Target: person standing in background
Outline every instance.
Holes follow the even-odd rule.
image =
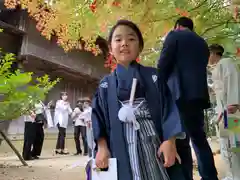
[[[91,155],[91,151],[93,142],[92,133],[91,117],[92,109],[90,105],[91,101],[89,98],[85,98],[82,100],[83,104],[83,112],[77,117],[80,119],[84,119],[84,123],[86,124],[86,135],[87,137],[86,142],[86,146],[87,144],[89,148],[88,149],[84,154],[85,155],[89,154],[90,157]]]
[[[92,107],[90,106],[91,102],[92,101],[88,98],[85,98],[84,101],[84,112],[86,112],[85,121],[87,129],[87,143],[89,148],[88,149],[88,154],[90,158],[92,155],[92,150],[94,147],[94,143],[92,128],[92,122],[91,118],[92,112]]]
[[[25,123],[24,130],[24,140],[22,156],[24,160],[28,161],[29,160],[34,160],[34,157],[32,157],[31,151],[35,138],[35,126],[34,121],[36,116],[34,112],[30,112],[30,115],[25,115],[24,118]]]
[[[158,80],[170,84],[174,84],[174,86],[169,86],[169,88],[180,112],[181,119],[187,133],[187,138],[183,140],[177,140],[176,143],[178,152],[180,156],[184,173],[187,180],[193,180],[193,162],[190,144],[190,138],[197,157],[199,172],[203,180],[218,180],[216,167],[215,167],[213,155],[212,151],[208,143],[204,129],[204,109],[210,108],[210,103],[208,91],[207,76],[207,68],[209,55],[210,55],[207,44],[204,39],[194,32],[194,25],[192,20],[186,17],[181,17],[176,21],[174,29],[166,37],[160,57],[158,61]]]
[[[35,104],[34,115],[35,113],[35,119],[34,123],[35,127],[35,138],[33,144],[32,153],[31,151],[32,157],[36,158],[34,159],[39,159],[40,154],[41,155],[44,139],[45,134],[44,133],[44,126],[47,126],[46,114],[45,112],[46,108],[50,108],[51,103],[50,101],[46,107],[43,102],[40,100],[39,102]]]
[[[71,115],[72,111],[70,104],[67,99],[68,99],[68,95],[67,92],[61,92],[60,96],[60,100],[57,101],[56,104],[55,110],[54,119],[55,126],[57,126],[59,131],[58,136],[55,153],[58,154],[64,155],[69,154],[69,153],[65,151],[65,145],[66,129],[68,125],[69,117]]]
[[[210,54],[209,60],[209,64],[212,74],[212,80],[213,82],[211,88],[215,92],[216,96],[217,106],[216,111],[217,109],[217,121],[221,115],[223,111],[224,106],[226,106],[228,110],[228,114],[232,114],[235,116],[240,117],[239,107],[240,105],[240,73],[236,63],[232,58],[222,58],[224,52],[224,48],[220,45],[216,44],[212,44],[214,45],[209,46]],[[225,130],[221,121],[219,124],[219,129],[221,153],[223,159],[227,165],[225,177],[225,180],[239,179],[240,173],[239,174],[240,160],[240,155],[231,151],[231,156],[228,151],[230,134],[228,130]]]
[[[74,138],[76,146],[76,153],[73,155],[81,155],[82,153],[81,145],[80,140],[80,134],[81,136],[84,148],[84,155],[87,155],[88,149],[86,135],[86,125],[84,121],[84,118],[79,118],[83,112],[83,104],[82,100],[78,100],[77,103],[77,104],[72,114],[72,117],[74,125]]]

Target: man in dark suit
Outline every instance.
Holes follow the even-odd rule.
[[[208,46],[204,39],[196,34],[193,30],[193,24],[192,20],[186,17],[181,17],[176,22],[174,30],[170,32],[166,37],[158,64],[159,79],[169,83],[172,80],[177,84],[176,89],[170,89],[173,97],[176,101],[180,114],[182,122],[188,135],[186,139],[182,140],[177,140],[177,149],[182,161],[183,170],[187,180],[193,180],[193,164],[189,140],[191,139],[197,157],[199,170],[202,180],[218,180],[212,152],[207,140],[204,130],[204,109],[210,108],[207,80],[207,67],[209,55]]]

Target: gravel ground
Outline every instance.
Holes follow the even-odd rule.
[[[54,155],[53,151],[55,144],[56,140],[46,140],[44,144],[44,148],[42,156],[39,160],[29,161],[28,163],[29,167],[23,167],[20,162],[8,146],[4,142],[0,147],[0,180],[68,180],[66,179],[73,180],[85,180],[84,168],[88,158],[83,156],[78,156],[68,155],[64,156],[58,155]],[[214,157],[220,174],[220,177],[224,170],[219,154]],[[75,148],[73,139],[67,139],[67,145],[69,152],[74,153]],[[14,144],[21,153],[22,147],[22,141],[13,141]],[[212,146],[213,151],[216,151],[218,148],[218,144],[213,141]],[[195,171],[195,180],[200,180],[197,171]]]

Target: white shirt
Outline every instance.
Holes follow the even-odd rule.
[[[38,102],[40,103],[35,104],[35,112],[34,110],[35,114],[40,114],[44,113],[45,107],[45,106],[42,102]]]
[[[82,112],[79,116],[79,118],[84,119],[85,124],[86,123],[90,121],[91,121],[92,108],[90,106],[86,108],[85,107],[83,114]]]
[[[77,107],[76,107],[73,112],[72,114],[73,120],[74,122],[75,120],[75,124],[73,125],[78,126],[86,126],[86,125],[83,118],[79,118],[79,117],[83,112]]]
[[[29,115],[24,115],[23,118],[24,118],[24,122],[34,122],[35,121],[34,118],[33,118]]]
[[[237,64],[230,58],[222,58],[217,64],[212,71],[213,89],[214,90],[216,94],[217,106],[217,111],[218,113],[222,112],[222,106],[221,101],[223,102],[224,106],[236,104],[240,104],[240,72],[238,69]]]
[[[68,124],[69,116],[72,112],[72,110],[70,106],[69,102],[64,101],[62,100],[58,100],[56,104],[54,116],[54,123],[56,127],[58,123],[61,126],[59,127],[67,128]]]
[[[38,102],[40,103],[35,104],[34,114],[35,112],[35,114],[39,114],[44,113],[44,104],[42,102]],[[27,122],[36,122],[34,121],[36,120],[29,115],[24,115],[24,121]]]

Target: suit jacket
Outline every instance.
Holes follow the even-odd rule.
[[[158,76],[163,80],[169,83],[168,81],[174,81],[178,88],[180,92],[175,98],[180,105],[183,105],[180,107],[186,107],[186,105],[193,106],[191,105],[198,106],[204,109],[210,107],[209,98],[207,80],[207,66],[208,62],[209,54],[208,46],[204,39],[197,35],[196,33],[189,30],[176,30],[170,32],[166,38],[163,47],[158,63]],[[173,88],[171,91],[175,91]]]

